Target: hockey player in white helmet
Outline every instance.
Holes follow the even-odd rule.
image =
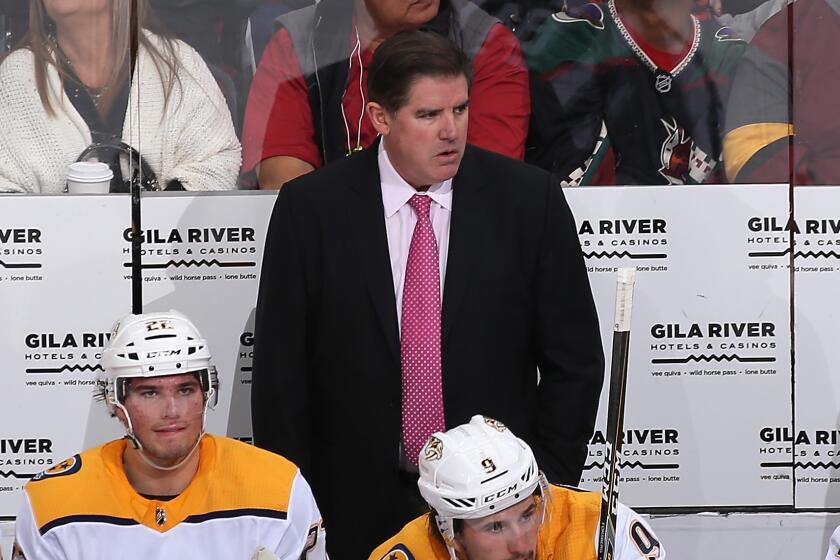
[[[502,423],[476,414],[468,423],[445,432],[433,434],[421,451],[419,459],[420,477],[418,483],[421,494],[430,507],[430,512],[412,521],[370,555],[371,560],[595,560],[601,498],[599,494],[570,487],[550,485],[540,471],[532,452],[526,443],[512,434]],[[665,550],[647,523],[626,506],[619,503],[615,560],[657,560],[666,558]]]
[[[127,316],[117,323],[102,354],[99,382],[108,411],[124,425],[126,437],[80,453],[35,476],[25,487],[24,502],[16,523],[15,557],[42,560],[103,560],[117,557],[128,560],[199,558],[326,560],[325,537],[321,517],[310,488],[295,465],[277,455],[228,438],[204,433],[206,413],[218,399],[218,379],[207,344],[191,321],[176,311]]]

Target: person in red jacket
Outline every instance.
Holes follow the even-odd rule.
[[[365,115],[367,67],[375,50],[383,40],[401,30],[422,27],[450,38],[472,59],[474,74],[471,97],[468,141],[480,147],[519,159],[523,158],[530,108],[528,76],[518,41],[500,22],[466,0],[428,0],[421,2],[402,0],[323,0],[317,4],[280,16],[277,20],[279,29],[263,53],[250,93],[244,121],[244,172],[256,170],[260,188],[278,188],[289,180],[371,144],[377,136],[372,124]]]

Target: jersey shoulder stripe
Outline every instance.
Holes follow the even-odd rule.
[[[59,526],[72,523],[98,523],[123,526],[128,526],[139,525],[138,521],[131,519],[102,515],[73,515],[55,519],[39,528],[40,535],[44,535],[53,529]]]
[[[256,508],[242,508],[230,510],[214,511],[202,514],[195,515],[191,515],[184,519],[183,523],[200,523],[214,519],[228,519],[238,517],[259,517],[285,520],[288,516],[287,511],[280,511],[272,509]]]

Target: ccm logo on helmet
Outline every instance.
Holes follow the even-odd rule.
[[[487,504],[493,502],[506,496],[514,492],[518,489],[518,482],[516,482],[505,488],[504,488],[494,493],[486,495],[482,499],[482,504]]]
[[[151,351],[146,353],[146,358],[152,359],[150,358],[167,357],[176,356],[181,354],[181,349],[177,349],[173,350],[169,350]]]

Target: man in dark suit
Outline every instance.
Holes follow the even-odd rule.
[[[439,428],[457,426],[478,412],[499,419],[532,445],[542,468],[552,482],[578,484],[603,378],[603,357],[596,314],[573,219],[560,188],[548,172],[466,145],[470,74],[469,60],[444,38],[409,30],[384,41],[370,64],[368,114],[382,138],[376,145],[289,183],[279,192],[267,237],[256,320],[252,407],[255,443],[295,460],[312,485],[330,535],[330,554],[343,558],[365,558],[376,545],[422,511],[423,504],[416,490],[418,441]]]

